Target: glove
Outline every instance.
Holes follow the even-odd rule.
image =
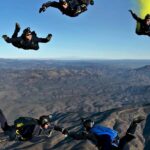
[[[131,13],[133,13],[133,11],[131,10],[128,11]]]
[[[69,131],[67,129],[63,129],[62,132],[62,134],[67,135],[68,135]]]
[[[7,35],[3,35],[2,38],[7,42],[9,42],[9,38],[10,39]]]
[[[47,11],[46,10],[46,6],[45,5],[41,5],[43,6],[39,9],[39,13]]]
[[[52,34],[48,34],[46,38],[49,42],[50,41],[52,37]]]

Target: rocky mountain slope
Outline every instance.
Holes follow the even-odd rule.
[[[147,120],[140,125],[137,132],[137,137],[130,145],[126,147],[126,150],[150,150],[149,140],[150,136],[149,130],[150,122],[150,67],[146,61],[145,65],[141,67],[140,62],[132,63],[130,65],[125,62],[119,62],[124,65],[116,65],[116,62],[113,63],[95,61],[85,62],[75,61],[71,62],[65,61],[40,61],[26,60],[22,61],[18,60],[0,60],[0,107],[5,113],[11,124],[14,119],[21,115],[26,116],[39,117],[40,115],[53,113],[56,118],[54,123],[57,123],[72,130],[80,130],[80,116],[91,117],[99,124],[104,124],[108,126],[116,128],[119,132],[121,137],[129,125],[133,117],[139,114],[147,116]],[[51,138],[44,140],[39,140],[31,142],[21,143],[14,143],[12,142],[0,144],[1,149],[11,150],[19,149],[46,150],[50,149],[69,150],[93,150],[96,148],[88,141],[74,141],[70,139],[64,140],[64,136],[59,133],[54,133]],[[135,66],[137,67],[130,67]]]

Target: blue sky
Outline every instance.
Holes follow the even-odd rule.
[[[81,15],[75,18],[71,18],[61,14],[59,11],[53,8],[49,8],[45,13],[39,14],[38,11],[39,7],[47,0],[6,0],[1,2],[0,9],[0,23],[1,21],[0,30],[0,35],[6,34],[11,36],[14,30],[15,22],[19,22],[22,30],[23,29],[30,26],[32,30],[36,31],[39,37],[46,37],[47,33],[52,33],[53,37],[51,42],[46,44],[40,44],[40,50],[36,51],[26,51],[15,48],[10,44],[7,44],[1,37],[0,42],[0,58],[46,58],[69,59],[150,59],[150,37],[142,36],[138,36],[134,33],[135,29],[135,22],[132,18],[128,12],[128,9],[133,8],[134,11],[139,12],[130,0],[95,0],[95,6],[89,6],[88,11]]]

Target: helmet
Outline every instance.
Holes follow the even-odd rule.
[[[86,119],[82,119],[83,126],[87,129],[91,129],[94,125],[95,124],[93,120],[89,119],[84,120]]]
[[[23,35],[25,35],[31,33],[32,33],[29,27],[23,30]]]
[[[47,115],[49,116],[43,115],[45,116],[41,116],[39,119],[39,123],[41,126],[45,126],[43,125],[47,124],[51,122],[52,115]]]
[[[67,3],[67,1],[65,0],[59,0],[60,3],[63,4]]]
[[[145,20],[148,19],[150,19],[150,14],[148,14],[145,16]]]

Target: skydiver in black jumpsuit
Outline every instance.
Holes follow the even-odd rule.
[[[39,11],[39,13],[43,12],[49,7],[53,7],[59,9],[62,13],[63,14],[64,14],[71,17],[75,17],[87,10],[87,6],[90,4],[93,5],[94,3],[94,1],[92,0],[69,0],[71,1],[67,0],[69,1],[65,0],[60,0],[59,2],[53,1],[54,2],[49,1],[43,4]]]
[[[147,14],[145,17],[145,19],[142,19],[139,17],[134,13],[132,12],[134,11],[130,10],[129,11],[134,19],[138,22],[136,23],[139,23],[139,29],[136,30],[136,33],[139,35],[146,35],[150,36],[150,14]]]
[[[51,116],[44,115],[40,117],[37,119],[29,117],[20,117],[15,120],[13,125],[9,125],[7,122],[7,120],[3,113],[1,109],[0,110],[0,124],[1,128],[3,131],[5,135],[9,137],[8,140],[13,141],[17,140],[18,141],[27,141],[39,136],[42,135],[43,131],[47,131],[47,134],[43,134],[48,137],[51,135],[51,134],[53,130],[61,132],[63,135],[63,133],[65,130],[65,129],[57,125],[52,124],[51,121]]]
[[[36,33],[34,32],[36,31],[31,31],[30,28],[28,28],[24,29],[23,33],[22,35],[18,37],[18,34],[20,30],[20,27],[18,23],[16,23],[15,31],[14,32],[11,38],[6,35],[4,35],[2,36],[7,43],[12,43],[12,45],[18,48],[21,48],[25,50],[30,50],[28,49],[34,50],[38,50],[39,48],[39,42],[44,43],[46,43],[50,41],[52,37],[52,34],[48,34],[46,38],[41,38],[37,37]]]

